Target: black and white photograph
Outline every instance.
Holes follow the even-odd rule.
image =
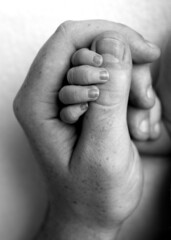
[[[0,0],[0,240],[171,240],[171,0],[166,0],[50,0]]]

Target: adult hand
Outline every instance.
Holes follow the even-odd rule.
[[[171,137],[170,139],[171,131],[171,104],[170,106],[171,100],[171,56],[170,58],[171,52],[171,43],[169,40],[168,43],[165,48],[161,56],[159,76],[156,82],[156,84],[155,88],[159,97],[159,99],[161,103],[161,109],[157,112],[161,112],[161,117],[160,121],[161,127],[161,133],[159,137],[159,138],[154,141],[144,142],[135,142],[138,148],[142,154],[150,154],[158,156],[160,155],[165,156],[167,156],[171,154]],[[154,113],[155,115],[158,113]],[[138,114],[137,115],[139,118]]]
[[[162,117],[164,125],[170,136],[171,134],[171,43],[170,38],[169,40],[161,59],[161,66],[160,73],[157,86],[157,90],[161,101],[162,107]]]
[[[49,213],[41,239],[52,239],[56,236],[59,239],[87,239],[87,235],[91,239],[110,239],[114,237],[122,221],[130,215],[137,205],[141,194],[142,180],[141,165],[136,150],[130,142],[128,131],[122,135],[126,127],[126,112],[128,92],[129,93],[131,64],[130,59],[129,46],[135,63],[142,63],[153,61],[159,57],[159,51],[157,47],[151,47],[142,37],[132,30],[122,25],[110,22],[98,20],[98,21],[71,22],[63,23],[41,49],[32,65],[25,81],[14,102],[14,110],[17,117],[29,139],[31,145],[37,158],[45,171],[48,180],[49,208]],[[99,122],[98,125],[95,121],[97,110],[88,112],[87,118],[91,120],[90,125],[85,122],[80,132],[76,127],[67,125],[61,122],[59,118],[59,112],[60,106],[58,102],[58,93],[64,83],[65,75],[70,65],[70,58],[77,49],[85,47],[89,47],[95,37],[105,31],[115,31],[120,33],[124,37],[119,37],[118,41],[124,43],[124,50],[126,50],[126,57],[129,64],[126,76],[122,79],[128,80],[125,101],[118,102],[118,106],[122,106],[122,114],[123,120],[121,125],[117,118],[120,112],[119,108],[113,110],[112,115],[117,117],[112,127],[111,135],[107,137],[102,148],[102,143],[104,138],[104,134],[99,134],[99,130],[104,130],[105,126]],[[102,113],[108,117],[110,111],[103,109]],[[110,131],[108,125],[105,133],[106,137]],[[123,131],[117,131],[116,135],[113,134],[117,128]],[[124,98],[121,94],[117,100]],[[118,145],[123,143],[123,148]],[[129,148],[124,147],[129,143]],[[105,48],[103,54],[107,54]],[[113,77],[117,73],[111,73]],[[125,41],[127,40],[129,47]],[[112,103],[116,101],[116,97]]]

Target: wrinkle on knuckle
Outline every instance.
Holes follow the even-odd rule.
[[[18,119],[20,115],[20,106],[21,106],[19,102],[19,98],[17,95],[13,101],[13,111],[15,115],[17,118]]]
[[[30,108],[29,104],[29,101],[27,100],[26,95],[27,94],[23,93],[22,89],[21,89],[16,96],[13,101],[13,111],[16,117],[19,121],[23,118],[25,117],[25,113],[27,110],[28,112]]]
[[[34,111],[34,107],[32,102],[31,100],[26,98],[22,92],[19,92],[17,96],[15,98],[13,102],[13,111],[16,117],[16,118],[22,127],[26,128],[33,123],[30,122],[33,122]]]
[[[66,35],[70,34],[70,31],[71,33],[74,26],[74,21],[70,20],[68,20],[60,24],[55,32],[56,34],[61,33],[66,36]]]

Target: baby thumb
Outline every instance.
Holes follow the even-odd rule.
[[[108,82],[104,84],[98,86],[100,90],[100,95],[96,103],[103,106],[112,106],[121,109],[126,113],[129,93],[131,80],[132,66],[132,62],[130,50],[128,45],[121,35],[115,32],[108,32],[98,36],[94,41],[92,45],[92,49],[103,56],[103,62],[102,66],[108,70],[110,78]]]
[[[132,62],[130,50],[128,45],[124,39],[118,33],[114,32],[108,32],[103,35],[99,35],[94,41],[91,48],[103,56],[103,67],[107,69],[110,77],[107,83],[97,85],[100,91],[100,96],[96,101],[89,103],[89,107],[84,117],[83,121],[82,130],[80,138],[80,143],[84,146],[84,150],[91,146],[94,152],[98,151],[97,155],[103,150],[105,145],[108,150],[100,154],[105,155],[106,154],[112,156],[113,149],[117,149],[118,154],[124,150],[125,155],[125,160],[129,154],[129,149],[130,139],[127,124],[127,111],[128,99],[130,88],[132,68]]]

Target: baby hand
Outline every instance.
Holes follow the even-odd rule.
[[[61,118],[64,122],[72,124],[77,122],[80,117],[87,111],[88,107],[88,102],[95,101],[98,99],[100,93],[98,85],[101,85],[105,83],[109,80],[109,73],[105,68],[103,62],[103,57],[95,52],[96,49],[90,50],[85,48],[80,50],[76,51],[71,60],[73,67],[68,72],[67,77],[69,85],[63,87],[60,92],[59,96],[62,103],[65,104],[60,114]],[[128,108],[128,125],[131,135],[134,140],[142,141],[147,140],[153,140],[158,138],[160,134],[160,119],[161,113],[160,102],[158,98],[152,88],[152,80],[150,70],[148,63],[143,65],[138,65],[134,66],[133,70],[131,86],[130,96],[130,105]],[[106,33],[102,36],[105,37]],[[95,48],[95,45],[91,47]]]
[[[98,98],[100,93],[97,85],[105,83],[109,80],[109,74],[106,69],[101,67],[103,60],[102,56],[86,48],[78,50],[73,56],[72,59],[72,63],[74,67],[68,71],[67,78],[69,85],[64,86],[59,93],[59,98],[62,103],[66,105],[61,111],[60,114],[61,120],[67,123],[75,123],[79,118],[81,116],[87,111],[88,107],[88,102],[94,101]]]

